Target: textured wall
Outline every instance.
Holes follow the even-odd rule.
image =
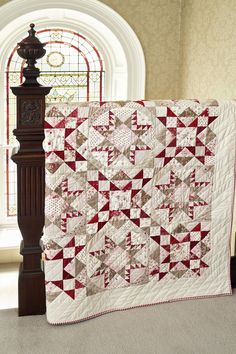
[[[157,98],[166,98],[171,97],[176,98],[178,91],[178,82],[179,52],[180,18],[181,0],[102,0],[102,2],[114,9],[117,12],[128,22],[135,32],[139,39],[143,48],[146,62],[146,99]],[[8,2],[8,0],[0,0],[0,5]]]
[[[146,83],[146,99],[157,98],[176,98],[178,94],[179,66],[179,47],[180,25],[180,17],[181,1],[177,0],[102,0],[102,2],[110,6],[126,20],[134,30],[140,41],[144,51],[146,63],[146,72],[147,76]]]
[[[0,0],[0,5],[2,5],[10,1],[11,0]]]
[[[236,25],[236,0],[184,0],[182,3],[181,28],[181,47],[180,84],[180,97],[215,98],[223,99],[236,97],[236,37],[235,33]]]

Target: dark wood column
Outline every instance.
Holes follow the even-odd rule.
[[[232,256],[231,259],[231,282],[232,288],[236,288],[236,256]]]
[[[19,316],[28,315],[44,314],[46,310],[45,301],[45,284],[44,273],[41,260],[42,250],[40,244],[40,240],[43,232],[44,220],[44,202],[45,198],[44,194],[45,184],[45,158],[42,144],[44,137],[45,97],[50,91],[51,87],[43,87],[36,81],[40,71],[35,66],[36,60],[42,57],[45,53],[44,45],[35,37],[34,25],[32,24],[29,32],[29,36],[19,43],[18,54],[27,61],[28,66],[24,68],[23,73],[25,80],[21,86],[15,87],[11,87],[12,91],[17,98],[17,127],[13,132],[20,144],[19,150],[12,156],[12,160],[17,164],[17,190],[18,200],[17,204],[18,223],[23,239],[21,243],[20,253],[23,257],[23,262],[20,266],[18,288],[19,312]]]

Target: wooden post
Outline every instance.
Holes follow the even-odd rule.
[[[231,282],[232,288],[236,288],[236,256],[232,256],[231,259]]]
[[[41,262],[41,258],[42,250],[40,244],[40,240],[43,232],[44,220],[44,202],[45,198],[44,194],[45,184],[45,158],[42,144],[44,137],[45,97],[50,91],[51,87],[43,87],[36,81],[40,71],[35,66],[36,60],[44,56],[45,52],[44,45],[35,36],[34,24],[30,24],[29,36],[19,43],[18,54],[27,61],[28,66],[24,68],[23,73],[25,80],[21,86],[15,87],[11,87],[12,91],[17,98],[17,127],[13,132],[20,144],[18,152],[13,155],[12,159],[17,165],[17,180],[18,198],[17,205],[18,223],[23,239],[21,243],[20,252],[23,257],[23,262],[20,266],[19,275],[18,292],[19,308],[18,312],[19,316],[44,314],[46,310],[45,299],[45,282],[44,273]]]

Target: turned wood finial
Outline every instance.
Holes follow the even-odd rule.
[[[23,70],[23,76],[26,78],[22,86],[40,86],[37,80],[40,73],[39,69],[35,67],[36,61],[44,56],[46,52],[44,48],[45,44],[41,43],[39,39],[35,36],[36,32],[34,28],[35,26],[34,24],[30,24],[30,28],[28,37],[24,38],[18,45],[19,46],[17,50],[18,55],[22,58],[26,60],[27,66]]]

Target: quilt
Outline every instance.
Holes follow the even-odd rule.
[[[172,101],[157,101],[98,102],[73,104],[49,104],[46,109],[45,131],[46,177],[45,221],[45,266],[47,309],[47,318],[50,324],[73,323],[113,311],[184,299],[231,294],[230,277],[230,240],[234,192],[236,132],[236,102],[228,102],[188,100]]]

